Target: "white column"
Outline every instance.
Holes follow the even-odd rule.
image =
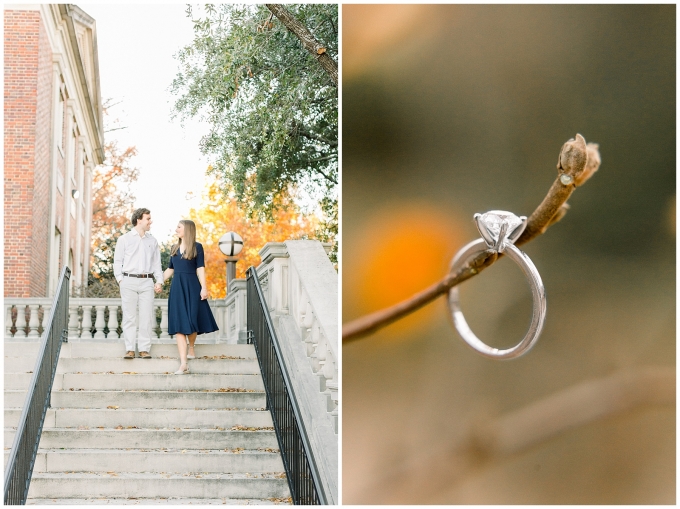
[[[92,325],[91,311],[93,306],[89,305],[82,305],[83,312],[82,329],[82,333],[81,335],[82,339],[91,339],[92,335],[91,331]]]
[[[92,226],[92,187],[93,171],[92,164],[88,162],[85,169],[84,180],[84,186],[82,192],[82,200],[84,200],[85,208],[84,225],[85,229],[84,233],[83,260],[83,281],[87,282],[89,273],[90,263],[91,236]]]
[[[78,148],[76,158],[74,162],[74,168],[76,180],[76,188],[80,193],[79,198],[75,200],[76,212],[76,236],[73,273],[74,273],[74,282],[77,287],[83,285],[83,272],[80,265],[81,255],[83,248],[83,228],[81,224],[83,217],[82,207],[83,193],[84,171],[83,158],[84,146],[82,140],[83,136],[79,136],[76,145]]]
[[[12,307],[14,307],[10,304],[6,304],[5,306],[6,310],[5,317],[6,315],[5,328],[5,337],[11,337],[12,335],[11,331],[13,323],[12,322]]]
[[[165,304],[161,305],[161,321],[160,326],[161,330],[160,337],[161,339],[170,337],[168,333],[168,309],[167,300],[165,300]]]
[[[69,308],[68,334],[68,337],[74,339],[79,337],[79,329],[78,306],[71,305]]]
[[[27,336],[24,330],[27,324],[26,323],[25,310],[26,306],[21,304],[17,306],[17,310],[16,329],[15,337],[23,338]]]
[[[65,265],[68,265],[70,246],[70,239],[71,231],[70,227],[71,219],[70,210],[72,197],[71,196],[72,187],[71,182],[71,174],[74,163],[74,156],[73,123],[74,107],[75,101],[71,97],[65,101],[65,117],[66,115],[65,130],[66,140],[64,150],[65,157],[64,180],[64,199],[63,220],[62,243],[62,259]],[[75,267],[70,267],[73,273]]]
[[[95,329],[96,329],[95,333],[93,337],[95,339],[105,339],[104,329],[105,327],[104,310],[105,306],[94,306],[96,310]]]
[[[52,92],[52,110],[51,114],[52,124],[50,139],[50,191],[49,195],[50,205],[50,210],[48,228],[48,260],[47,277],[48,281],[47,292],[47,297],[52,297],[55,293],[59,275],[58,259],[59,255],[58,250],[59,246],[55,241],[55,236],[57,205],[57,181],[58,177],[57,162],[59,153],[55,136],[57,129],[57,122],[63,120],[57,118],[58,105],[60,98],[61,76],[60,63],[61,59],[60,55],[54,55],[53,65]]]
[[[108,305],[109,314],[109,318],[107,324],[109,331],[107,337],[108,339],[115,338],[119,338],[116,330],[118,326],[118,322],[117,315],[118,306]]]
[[[38,338],[39,336],[38,329],[40,324],[38,317],[38,312],[39,304],[33,304],[29,306],[30,313],[29,324],[29,329],[28,338]]]

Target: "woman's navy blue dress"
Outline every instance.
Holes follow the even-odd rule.
[[[173,335],[178,333],[189,335],[195,332],[202,334],[217,331],[218,327],[212,313],[207,300],[201,300],[200,294],[201,288],[197,273],[197,268],[204,267],[204,251],[202,246],[199,242],[195,243],[197,255],[194,259],[189,260],[182,258],[179,250],[170,259],[168,268],[175,269],[170,290],[168,306],[168,334]]]

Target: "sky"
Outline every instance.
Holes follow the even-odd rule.
[[[185,14],[186,4],[127,5],[121,4],[85,4],[77,5],[96,20],[100,84],[102,102],[110,98],[115,106],[110,109],[111,117],[120,119],[119,126],[126,128],[105,133],[105,141],[118,140],[119,150],[134,145],[139,152],[132,162],[140,171],[138,180],[132,188],[137,199],[133,207],[146,207],[151,211],[152,221],[151,233],[161,242],[172,238],[178,221],[185,218],[190,208],[197,205],[206,180],[205,172],[210,160],[201,154],[199,144],[201,137],[208,132],[208,126],[197,120],[171,119],[172,106],[177,98],[169,90],[179,67],[174,55],[193,40],[192,24]]]

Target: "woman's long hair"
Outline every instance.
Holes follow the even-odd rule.
[[[180,248],[181,245],[184,244],[184,253],[182,254],[182,258],[190,260],[195,258],[197,255],[197,251],[195,243],[196,235],[196,228],[195,223],[191,220],[182,220],[178,221],[184,226],[184,239],[180,238],[177,244],[174,245],[171,251],[171,256],[174,256]]]

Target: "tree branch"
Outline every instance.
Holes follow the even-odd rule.
[[[304,161],[302,161],[306,164],[310,164],[320,162],[337,158],[337,154],[330,154],[330,155]]]
[[[300,40],[304,48],[318,60],[320,64],[328,74],[336,87],[338,86],[338,71],[337,64],[333,58],[328,55],[325,47],[318,42],[305,26],[300,23],[291,13],[280,4],[264,4],[281,22],[289,30]]]
[[[334,179],[325,173],[321,170],[317,168],[315,171],[319,172],[322,176],[331,182],[337,185],[338,183],[336,179]]]
[[[312,139],[323,142],[332,147],[337,147],[339,142],[330,140],[320,135],[303,130],[298,128],[297,133],[309,139]]]
[[[528,242],[546,231],[548,227],[557,222],[565,215],[568,208],[566,202],[576,187],[585,183],[599,167],[601,161],[597,144],[591,143],[587,144],[582,135],[578,135],[564,144],[559,155],[557,167],[558,175],[543,201],[528,219],[526,228],[515,244],[520,245]],[[387,325],[417,310],[440,296],[448,293],[449,289],[474,276],[492,264],[502,256],[490,249],[479,254],[454,274],[449,273],[443,279],[408,299],[391,307],[361,317],[343,326],[342,335],[344,344],[370,334]]]

